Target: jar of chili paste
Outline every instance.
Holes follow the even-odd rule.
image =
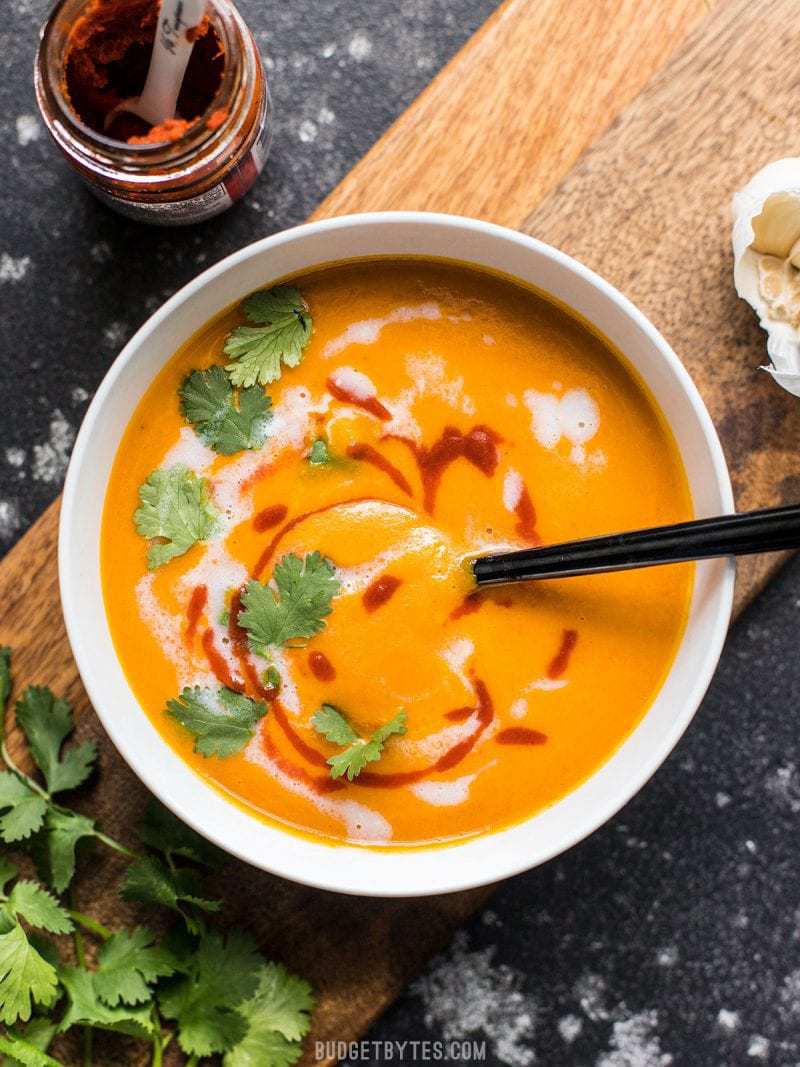
[[[119,103],[140,94],[146,78],[159,15],[159,0],[59,0],[43,27],[35,67],[36,93],[44,121],[58,146],[95,195],[115,210],[139,221],[168,225],[192,224],[221,214],[251,188],[264,165],[272,137],[270,97],[260,54],[250,32],[230,0],[209,0],[201,23],[184,31],[193,34],[194,45],[178,98],[176,116],[153,127],[129,112],[120,112],[107,123],[107,117]]]

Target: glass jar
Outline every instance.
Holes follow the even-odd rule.
[[[87,0],[59,0],[43,27],[35,65],[35,85],[39,106],[48,130],[67,159],[97,197],[115,210],[139,221],[168,225],[190,224],[216,216],[240,199],[252,186],[265,164],[272,137],[270,96],[259,52],[251,33],[230,0],[209,0],[207,14],[225,54],[224,68],[214,99],[202,116],[198,116],[180,138],[166,142],[133,144],[111,138],[83,123],[67,96],[65,77],[68,40],[72,28],[87,8]]]

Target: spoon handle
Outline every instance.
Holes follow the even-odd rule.
[[[146,80],[136,107],[136,113],[154,125],[174,116],[177,101],[194,44],[191,30],[199,24],[205,11],[206,0],[162,0],[150,64]]]
[[[574,541],[545,547],[492,555],[476,559],[471,566],[478,586],[536,579],[577,576],[716,557],[770,552],[800,547],[800,503],[746,513],[728,515]]]

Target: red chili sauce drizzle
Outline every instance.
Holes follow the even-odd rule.
[[[319,794],[334,792],[345,788],[344,782],[326,777],[320,777],[310,774],[303,768],[296,765],[281,755],[275,744],[269,736],[265,725],[261,728],[260,739],[265,753],[277,766],[284,773],[295,780],[303,782]]]
[[[205,629],[202,640],[203,649],[212,671],[222,685],[241,694],[245,691],[245,684],[233,676],[225,659],[215,646],[213,629]]]
[[[392,575],[386,574],[378,577],[369,585],[363,594],[362,599],[363,606],[368,613],[373,612],[388,602],[402,583],[402,579]]]
[[[208,598],[208,591],[206,585],[198,585],[193,591],[187,609],[187,625],[184,634],[184,640],[187,647],[191,648],[194,642],[199,621],[202,614],[206,606]]]
[[[536,730],[523,727],[512,727],[501,730],[496,736],[495,740],[500,744],[513,744],[540,745],[546,743],[548,739],[546,734]]]
[[[516,529],[517,534],[524,539],[534,544],[539,544],[541,540],[536,528],[536,511],[527,487],[523,485],[518,501],[514,509],[517,518]]]
[[[286,517],[288,513],[288,506],[281,504],[275,504],[264,509],[255,515],[253,522],[253,527],[258,532],[263,532],[274,527],[282,522]]]
[[[332,664],[326,655],[320,651],[315,650],[310,653],[308,659],[308,664],[312,674],[319,680],[325,682],[333,681],[336,677],[336,671]]]
[[[570,659],[578,639],[578,632],[573,629],[564,629],[562,635],[561,644],[556,654],[550,662],[547,669],[547,677],[553,680],[560,678],[565,672],[569,664]]]
[[[514,599],[509,597],[488,596],[477,590],[466,595],[463,600],[449,615],[449,620],[455,620],[477,612],[486,602],[491,602],[500,607],[509,608],[514,607]]]
[[[397,435],[387,435],[387,439],[400,440],[410,449],[418,465],[423,485],[423,504],[427,513],[433,513],[439,486],[443,475],[448,466],[460,457],[465,459],[488,477],[493,477],[498,463],[497,445],[502,441],[502,437],[486,425],[477,425],[465,433],[452,426],[445,427],[440,437],[429,447],[419,445],[411,439]]]
[[[364,443],[355,443],[347,447],[346,453],[350,458],[371,464],[383,472],[405,493],[410,496],[414,495],[412,487],[402,472],[371,445]]]
[[[444,717],[449,720],[459,722],[464,721],[471,716],[475,709],[471,706],[466,706],[462,707],[456,708],[445,713]]]
[[[335,399],[361,408],[382,421],[389,421],[392,417],[391,413],[375,396],[367,397],[362,397],[348,390],[335,382],[333,378],[329,377],[326,383],[327,390]]]
[[[258,579],[273,556],[278,546],[285,535],[305,520],[311,517],[344,505],[377,499],[372,497],[356,497],[310,510],[292,518],[279,529],[262,552],[253,570],[253,577]],[[383,503],[392,503],[387,501]]]

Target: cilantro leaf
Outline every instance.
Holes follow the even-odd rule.
[[[329,705],[323,705],[312,718],[312,724],[316,730],[333,743],[347,745],[345,749],[326,760],[331,768],[331,778],[338,778],[346,775],[350,782],[358,776],[368,763],[377,761],[381,757],[385,743],[392,735],[406,733],[407,714],[402,710],[391,720],[372,733],[369,739],[365,740],[357,736],[338,710]]]
[[[348,745],[358,741],[358,736],[342,714],[333,705],[325,703],[313,716],[311,721],[315,730],[331,743],[341,745]]]
[[[248,1030],[243,1040],[224,1056],[223,1067],[287,1067],[296,1062],[302,1052],[301,1041],[310,1028],[310,1013],[314,1007],[314,998],[309,983],[291,974],[281,964],[267,963],[259,969],[257,988],[252,997],[239,1006],[239,1010],[248,1023]]]
[[[186,974],[166,988],[159,996],[159,1005],[163,1016],[177,1021],[179,1044],[186,1053],[201,1057],[227,1051],[243,1039],[247,1030],[245,1018],[235,1009],[256,991],[261,960],[250,939],[234,930],[225,941],[219,934],[210,933],[203,936],[195,952],[181,962]]]
[[[0,818],[0,839],[8,845],[28,838],[42,826],[48,807],[47,801],[36,793],[12,772],[0,772],[0,811],[5,812]]]
[[[250,648],[258,654],[266,655],[269,645],[281,645],[293,638],[309,638],[324,629],[324,618],[331,612],[331,601],[340,588],[332,563],[316,551],[302,558],[292,554],[284,555],[275,568],[273,577],[280,598],[271,587],[254,580],[249,581],[241,599],[245,609],[239,616],[239,624],[248,631]]]
[[[23,694],[16,704],[16,719],[25,734],[34,760],[45,776],[48,792],[52,794],[74,788],[83,783],[91,773],[96,756],[96,747],[92,741],[71,746],[60,760],[60,750],[65,739],[74,729],[72,712],[68,701],[55,698],[50,688],[31,686]]]
[[[302,1046],[300,1042],[289,1041],[281,1034],[267,1024],[262,1025],[259,1018],[249,1020],[250,1025],[243,1039],[223,1056],[223,1067],[290,1067],[302,1056]]]
[[[45,1018],[38,1018],[31,1021],[22,1032],[15,1029],[0,1035],[0,1052],[6,1053],[10,1058],[1,1060],[3,1067],[61,1067],[60,1063],[47,1054],[47,1049],[56,1033],[56,1026]]]
[[[154,937],[146,928],[135,928],[132,933],[122,932],[113,934],[100,948],[97,961],[98,965],[94,975],[95,988],[99,997],[113,1008],[121,1002],[128,1004],[144,1003],[151,999],[152,992],[148,985],[175,972],[177,963],[167,950],[154,944]]]
[[[215,695],[210,688],[186,687],[178,699],[168,700],[166,713],[192,733],[195,738],[194,751],[206,757],[214,756],[224,758],[239,752],[253,738],[255,725],[267,712],[267,706],[222,686]]]
[[[321,438],[317,438],[313,443],[308,453],[307,460],[311,465],[317,466],[324,465],[330,462],[330,454],[329,449],[325,440]]]
[[[4,906],[8,912],[24,920],[32,926],[56,934],[65,934],[71,932],[73,924],[67,912],[49,892],[31,880],[20,880],[14,886]]]
[[[139,829],[139,837],[145,844],[169,857],[178,856],[214,869],[220,866],[224,858],[220,850],[203,838],[155,800],[151,800]]]
[[[194,371],[187,376],[180,389],[181,408],[184,415],[207,445],[222,455],[231,455],[242,450],[260,448],[264,442],[271,413],[271,401],[258,385],[242,390],[238,397],[238,408],[233,390],[222,366],[216,365],[205,371]]]
[[[265,385],[281,378],[281,363],[288,367],[295,367],[300,363],[311,336],[311,317],[299,290],[288,286],[280,286],[254,293],[243,302],[245,316],[256,326],[237,326],[225,340],[224,353],[234,361],[225,366],[231,381],[235,386],[250,387],[256,384]]]
[[[123,899],[159,905],[180,913],[190,930],[197,933],[201,926],[191,913],[186,911],[186,905],[191,905],[208,912],[217,912],[222,903],[201,896],[199,881],[193,871],[184,870],[172,871],[152,856],[147,856],[133,862],[129,867],[120,892]]]
[[[3,1058],[2,1067],[61,1067],[60,1062],[47,1054],[46,1050],[55,1032],[55,1027],[45,1019],[34,1019],[26,1028],[24,1035],[11,1030],[4,1034],[0,1034],[0,1052],[4,1052],[11,1058]],[[46,1038],[38,1038],[38,1031],[46,1036],[47,1043],[43,1049],[38,1042]],[[35,1033],[31,1033],[34,1023],[42,1023]]]
[[[33,840],[32,851],[40,876],[44,878],[58,894],[63,892],[69,885],[74,875],[76,858],[76,846],[81,839],[94,837],[96,833],[94,821],[76,812],[48,807],[44,820],[43,830]]]
[[[100,1000],[93,973],[81,968],[64,967],[59,970],[58,976],[68,995],[69,1005],[59,1025],[59,1031],[63,1032],[75,1025],[86,1025],[141,1038],[147,1038],[153,1034],[153,1021],[149,1005],[134,1007],[123,1005],[112,1007]]]
[[[185,467],[181,465],[154,470],[139,489],[140,507],[134,512],[134,521],[138,533],[149,539],[159,539],[148,548],[148,565],[151,571],[183,554],[197,542],[209,538],[214,528],[217,515],[210,502],[206,480],[199,477]]]
[[[0,934],[0,1020],[9,1026],[19,1019],[25,1021],[30,1018],[33,1002],[47,1007],[56,1000],[57,982],[56,969],[33,947],[20,923],[15,923],[9,931]]]

